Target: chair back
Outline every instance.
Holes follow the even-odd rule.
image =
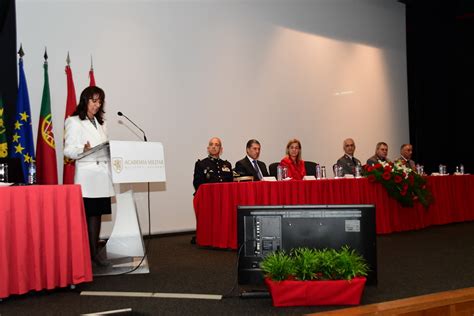
[[[277,168],[279,164],[279,162],[274,162],[269,165],[269,172],[270,176],[272,176],[276,178],[277,176]]]
[[[306,174],[309,175],[315,176],[316,174],[316,163],[311,161],[304,161],[305,168],[306,170]]]

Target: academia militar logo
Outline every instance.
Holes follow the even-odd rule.
[[[112,159],[112,164],[113,168],[116,173],[120,173],[123,169],[123,158],[119,157],[115,157],[113,158]]]

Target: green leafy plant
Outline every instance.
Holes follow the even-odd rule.
[[[319,261],[317,250],[308,248],[296,248],[291,253],[294,265],[294,275],[296,279],[301,280],[313,280],[318,278],[317,273],[317,269]]]
[[[280,281],[285,280],[291,277],[295,273],[294,262],[290,255],[283,251],[278,251],[270,254],[261,262],[260,266],[267,276],[272,279]]]
[[[340,251],[336,254],[335,263],[335,279],[344,279],[349,280],[355,277],[360,276],[366,276],[369,269],[367,264],[364,258],[353,250],[352,250],[347,246],[343,246]]]
[[[350,280],[355,277],[366,276],[369,270],[369,268],[364,258],[354,250],[352,250],[347,246],[343,246],[340,250],[330,249],[326,249],[318,250],[304,247],[294,249],[288,254],[283,251],[274,252],[265,257],[260,266],[267,277],[276,281],[280,281],[290,279],[294,279],[303,281],[308,280],[342,280],[340,279]]]

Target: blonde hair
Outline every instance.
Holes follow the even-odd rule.
[[[293,144],[297,143],[300,149],[298,155],[296,159],[296,161],[300,161],[301,159],[302,148],[301,143],[298,139],[290,139],[286,147],[286,156],[287,154],[289,158],[290,157],[289,152],[289,147]]]

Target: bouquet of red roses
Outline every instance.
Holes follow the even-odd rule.
[[[433,199],[431,193],[427,187],[426,182],[426,178],[420,175],[405,165],[399,162],[394,163],[390,162],[384,162],[380,161],[373,166],[367,165],[363,165],[364,173],[370,182],[377,182],[383,185],[390,196],[396,199],[403,207],[412,207],[417,199],[423,206],[427,207],[431,204]]]

